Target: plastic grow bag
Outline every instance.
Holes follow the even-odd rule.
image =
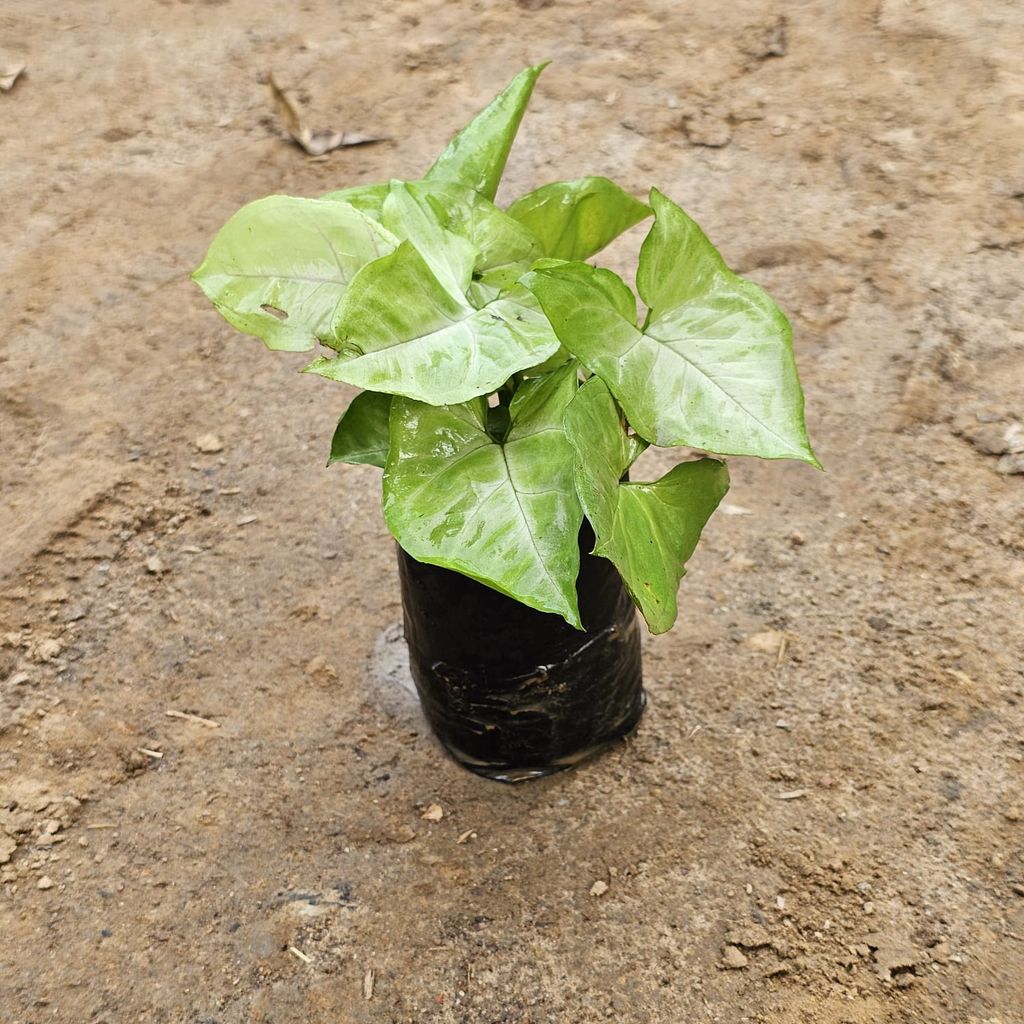
[[[398,548],[405,631],[412,673],[426,717],[436,735],[454,758],[470,771],[501,781],[514,781],[549,774],[571,766],[629,732],[636,725],[644,706],[639,628],[636,611],[613,564],[590,554],[594,537],[586,522],[580,535],[581,567],[577,588],[584,633],[572,628],[561,617],[533,610],[461,574],[419,562]]]

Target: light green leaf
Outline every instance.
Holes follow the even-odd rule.
[[[594,553],[612,561],[654,634],[669,630],[677,617],[676,595],[687,562],[696,547],[705,524],[728,490],[728,475],[724,464],[711,458],[679,464],[655,483],[623,482],[621,478],[638,453],[642,443],[626,434],[616,403],[604,382],[596,377],[584,384],[567,408],[564,422],[567,436],[575,451],[574,477],[581,504],[597,538]]]
[[[328,465],[338,462],[373,465],[380,468],[384,467],[389,448],[389,419],[392,396],[370,391],[364,391],[354,397],[339,421],[333,437]]]
[[[552,371],[574,358],[566,348],[560,344],[555,353],[539,364],[524,371],[524,374],[529,377],[539,376]]]
[[[612,271],[577,262],[539,268],[523,276],[522,282],[537,298],[558,338],[592,372],[596,372],[594,365],[606,356],[603,365],[607,366],[612,357],[607,354],[627,351],[638,336],[636,300],[630,288]]]
[[[657,220],[640,252],[639,291],[650,310],[645,330],[638,330],[624,300],[624,285],[610,285],[608,274],[579,263],[535,271],[527,279],[563,344],[610,387],[636,431],[658,445],[687,445],[723,454],[799,459],[817,466],[804,426],[803,399],[793,355],[790,324],[763,290],[731,272],[694,222],[659,192],[651,190]]]
[[[400,181],[393,181],[382,209],[382,224],[396,236],[411,242],[449,294],[459,300],[464,299],[471,280],[478,251],[467,238],[447,230],[441,219],[446,214],[433,205],[428,191]]]
[[[488,275],[484,275],[479,278],[472,280],[467,291],[467,299],[473,307],[480,308],[500,297],[503,290],[506,286],[507,279],[504,273],[500,273],[493,279]]]
[[[383,507],[387,525],[404,550],[417,560],[457,571],[536,609],[563,616],[574,627],[581,628],[575,583],[579,568],[578,534],[583,517],[571,478],[573,453],[562,428],[563,415],[576,389],[576,368],[574,363],[548,375],[525,382],[516,393],[510,408],[511,424],[503,444],[487,434],[487,404],[482,398],[465,404],[437,407],[398,398],[393,401],[391,417],[391,448],[385,471]]]
[[[511,293],[478,310],[448,292],[410,242],[403,242],[394,252],[364,267],[355,277],[336,315],[334,339],[329,343],[340,351],[338,358],[317,360],[305,370],[367,389],[403,396],[436,405],[455,404],[495,390],[516,372],[539,363],[557,350],[559,343],[545,317],[533,305],[529,296]]]
[[[273,195],[242,207],[215,237],[203,262],[192,276],[224,317],[239,330],[260,337],[270,349],[303,351],[330,337],[335,311],[351,279],[362,266],[392,251],[398,242],[381,225],[345,203]]]
[[[344,189],[331,191],[322,196],[321,200],[345,202],[354,207],[375,220],[381,220],[384,202],[389,192],[389,183],[374,183],[352,186]]]
[[[529,230],[472,189],[457,183],[439,181],[435,182],[391,182],[391,193],[384,207],[383,222],[398,238],[411,240],[442,280],[437,263],[448,264],[448,279],[457,279],[462,287],[461,294],[468,294],[475,305],[483,305],[514,284],[540,254],[540,244]],[[471,274],[476,293],[466,279]]]
[[[526,376],[533,377],[542,376],[562,366],[575,357],[560,342],[555,351],[539,364],[528,368],[523,372]],[[517,282],[511,289],[507,289],[505,294],[516,299],[536,312],[538,316],[545,316],[536,297],[523,283]]]
[[[623,190],[606,177],[589,177],[576,180],[548,184],[520,198],[508,208],[508,214],[525,225],[540,241],[545,255],[566,260],[585,260],[602,249],[617,236],[651,214],[650,208]]]
[[[501,94],[495,99],[455,136],[425,176],[426,181],[452,181],[468,186],[493,201],[512,144],[537,79],[546,63],[525,69],[516,76]]]
[[[528,228],[511,217],[492,202],[467,186],[441,180],[408,183],[409,190],[418,197],[426,197],[444,227],[469,240],[479,253],[473,268],[476,275],[491,274],[505,267],[519,268],[523,263],[529,263],[542,255],[539,241]],[[523,267],[517,271],[516,278],[529,268]]]
[[[438,238],[444,239],[446,233],[454,234],[473,247],[472,282],[462,290],[478,308],[497,297],[517,280],[541,254],[540,243],[527,228],[470,187],[454,182],[438,181],[392,182],[388,185],[359,186],[330,194],[323,198],[348,199],[364,212],[385,224],[397,238],[410,240],[438,273],[433,247]],[[458,261],[460,281],[465,273],[462,256]]]

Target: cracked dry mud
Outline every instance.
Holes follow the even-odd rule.
[[[28,68],[0,99],[4,287],[0,396],[0,1021],[13,1022],[524,1022],[1021,1023],[1024,1003],[1024,477],[1020,473],[1024,355],[1021,11],[1014,2],[686,3],[270,3],[23,0],[0,11],[0,57]],[[575,772],[514,789],[485,782],[446,761],[402,684],[395,554],[379,516],[377,470],[323,466],[331,429],[351,392],[292,372],[303,360],[267,354],[221,322],[186,278],[213,232],[240,203],[276,191],[300,194],[420,172],[457,126],[525,63],[551,57],[508,169],[506,199],[546,180],[603,172],[639,193],[654,182],[694,213],[733,265],[771,290],[791,315],[823,475],[799,465],[732,459],[733,490],[683,584],[679,627],[645,645],[649,709],[634,739]],[[319,125],[391,135],[393,142],[312,160],[278,137],[262,78],[270,69]],[[642,228],[613,246],[610,264],[629,273]]]

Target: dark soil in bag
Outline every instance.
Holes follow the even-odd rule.
[[[502,781],[517,781],[565,769],[631,731],[645,706],[641,670],[640,635],[636,611],[613,564],[589,554],[595,538],[586,522],[580,535],[581,569],[577,584],[584,633],[574,629],[558,616],[533,610],[459,573],[418,562],[398,549],[406,637],[412,673],[427,720],[440,740],[456,760],[471,771]]]

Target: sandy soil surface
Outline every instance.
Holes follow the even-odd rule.
[[[0,62],[29,68],[0,102],[3,314],[0,380],[0,1017],[2,1022],[450,1022],[454,1024],[741,1021],[803,1024],[1024,1021],[1024,479],[1017,424],[1023,418],[1024,16],[1016,0],[683,3],[533,0],[518,3],[12,0],[0,10]],[[650,706],[636,737],[574,773],[514,788],[478,780],[446,760],[396,676],[398,601],[394,550],[380,518],[377,470],[323,466],[330,432],[351,391],[294,372],[303,360],[269,354],[222,323],[187,277],[214,231],[241,203],[274,191],[300,194],[422,172],[453,130],[525,63],[551,57],[509,168],[506,199],[547,180],[603,172],[640,193],[655,182],[698,217],[732,264],[770,289],[792,315],[816,448],[829,471],[732,459],[733,490],[683,585],[681,624],[645,646]],[[279,138],[263,82],[271,69],[318,126],[385,132],[393,141],[313,160]],[[610,264],[629,272],[640,232],[613,248]]]

